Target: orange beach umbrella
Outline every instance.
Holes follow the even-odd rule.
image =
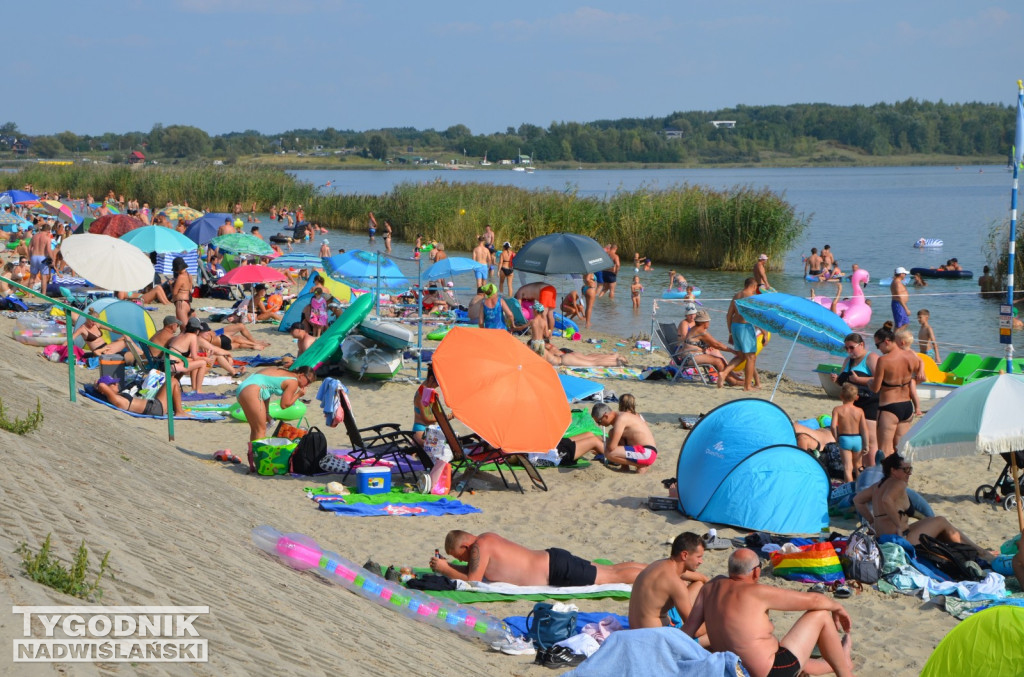
[[[571,422],[571,413],[558,377],[553,367],[518,340],[503,330],[455,327],[445,336],[433,357],[433,368],[445,400],[456,418],[493,446],[510,453],[542,452],[554,449]]]

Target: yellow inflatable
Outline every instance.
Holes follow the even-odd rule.
[[[756,355],[760,353],[765,345],[770,341],[771,335],[770,333],[759,328],[757,330],[757,350],[755,354]],[[734,373],[742,373],[745,368],[746,363],[744,359],[734,370]]]

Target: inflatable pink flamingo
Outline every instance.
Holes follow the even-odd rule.
[[[869,272],[864,269],[858,269],[852,273],[850,280],[853,287],[852,298],[840,301],[836,305],[836,311],[852,329],[862,328],[870,324],[872,313],[872,309],[864,297],[863,288],[870,280]],[[831,309],[832,298],[821,296],[814,296],[812,301]]]

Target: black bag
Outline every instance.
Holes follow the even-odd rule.
[[[919,538],[919,543],[915,548],[917,557],[926,561],[955,581],[980,581],[984,576],[978,573],[980,567],[977,563],[977,553],[973,547],[963,544],[942,542],[923,533]],[[973,569],[968,567],[968,563],[975,563]]]
[[[290,460],[290,472],[297,474],[310,475],[322,472],[319,461],[327,455],[327,442],[326,437],[317,427],[311,427],[300,440]]]
[[[837,443],[831,442],[826,444],[820,453],[818,460],[825,470],[830,479],[844,480],[845,472],[841,449]]]
[[[535,639],[537,647],[542,649],[547,648],[560,641],[567,639],[575,634],[578,615],[577,611],[564,612],[554,611],[551,603],[537,602],[526,620],[527,631],[530,636]]]

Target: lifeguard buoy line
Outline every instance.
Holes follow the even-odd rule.
[[[510,628],[500,619],[482,610],[443,598],[435,598],[417,590],[412,590],[374,574],[334,552],[325,552],[313,538],[299,534],[282,534],[271,526],[260,526],[252,531],[253,542],[259,548],[297,570],[312,570],[319,575],[377,604],[400,612],[409,618],[447,630],[469,639],[478,639],[488,643],[505,640],[513,635]]]

